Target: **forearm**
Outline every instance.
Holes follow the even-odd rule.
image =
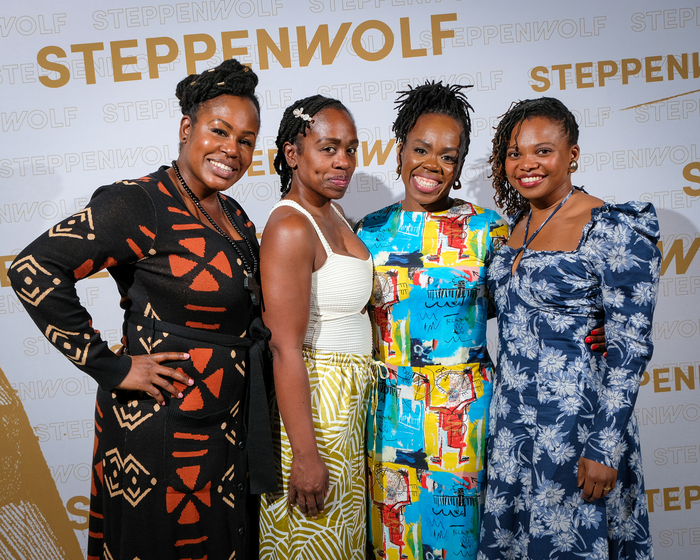
[[[274,375],[277,399],[280,414],[295,457],[316,455],[318,451],[314,427],[311,393],[307,369],[301,351],[273,352]]]

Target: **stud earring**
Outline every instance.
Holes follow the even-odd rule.
[[[578,169],[578,164],[577,160],[572,160],[569,165],[569,173],[575,173]]]
[[[453,187],[454,190],[458,190],[462,187],[460,179],[458,179],[454,182]]]

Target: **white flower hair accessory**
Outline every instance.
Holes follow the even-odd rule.
[[[293,116],[296,118],[300,118],[312,124],[313,120],[310,115],[304,113],[303,111],[304,111],[303,107],[296,109],[293,110]]]

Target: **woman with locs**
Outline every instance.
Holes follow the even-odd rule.
[[[608,204],[572,184],[572,175],[579,166],[578,126],[571,112],[557,99],[544,97],[516,102],[500,121],[493,142],[492,164],[496,203],[512,216],[510,239],[495,257],[488,271],[488,286],[497,305],[499,352],[491,411],[488,453],[488,484],[478,560],[553,558],[564,559],[633,560],[653,557],[637,423],[634,407],[644,369],[652,353],[652,327],[661,260],[656,244],[660,232],[653,205],[634,201],[622,204]],[[602,357],[591,353],[580,337],[601,320],[605,328],[607,351]]]
[[[283,200],[273,208],[261,242],[261,274],[265,305],[262,316],[270,330],[276,393],[281,420],[277,422],[281,452],[280,492],[266,494],[261,501],[261,559],[323,559],[365,560],[366,516],[364,437],[367,392],[370,380],[371,329],[365,307],[372,289],[372,261],[364,244],[354,235],[336,201],[345,194],[356,165],[357,134],[352,116],[341,102],[318,95],[297,101],[285,110],[278,132],[275,166],[281,181]]]
[[[367,430],[370,554],[378,560],[394,556],[413,560],[456,557],[470,559],[476,558],[485,481],[485,452],[493,374],[493,366],[486,347],[486,323],[493,311],[486,283],[486,270],[508,235],[505,222],[494,212],[450,195],[460,187],[460,173],[468,151],[471,131],[470,106],[464,92],[467,86],[431,82],[398,93],[398,112],[393,128],[397,141],[397,173],[405,186],[404,200],[364,217],[357,225],[357,234],[370,250],[375,264],[374,289],[370,305],[374,339],[374,357],[383,364],[371,400]]]
[[[254,92],[258,76],[235,60],[226,60],[216,68],[184,78],[175,88],[183,113],[179,129],[180,150],[176,161],[140,179],[121,181],[97,190],[86,208],[58,224],[27,247],[12,264],[8,276],[30,315],[51,342],[76,365],[97,381],[96,430],[87,558],[253,558],[257,554],[256,499],[249,494],[275,488],[262,366],[267,335],[260,318],[258,247],[253,225],[237,202],[221,193],[241,178],[251,163],[260,123],[259,105]],[[93,326],[87,310],[80,304],[74,286],[78,280],[106,268],[118,285],[124,310],[124,351],[114,354]]]

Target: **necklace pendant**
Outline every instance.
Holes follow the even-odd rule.
[[[261,290],[260,286],[256,280],[253,276],[246,276],[243,283],[245,289],[249,292],[252,303],[256,306],[260,305],[261,301]]]

